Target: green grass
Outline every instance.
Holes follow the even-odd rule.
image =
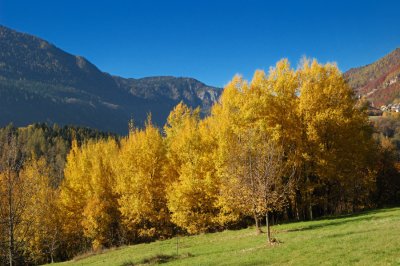
[[[177,254],[176,246],[177,238],[162,241],[119,248],[114,250],[105,251],[104,253],[59,264],[62,265],[152,265],[161,263],[165,265],[400,265],[400,208],[391,208],[371,211],[355,215],[331,218],[315,221],[291,223],[272,227],[273,235],[282,243],[271,246],[266,245],[266,234],[255,235],[254,228],[193,236],[179,237],[179,253]]]

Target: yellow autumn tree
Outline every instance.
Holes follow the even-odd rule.
[[[69,238],[68,242],[72,245],[71,250],[78,249],[85,249],[86,240],[90,241],[91,245],[93,249],[114,245],[118,239],[120,216],[118,208],[118,196],[114,190],[116,179],[114,168],[114,161],[118,153],[118,147],[116,143],[112,138],[108,140],[90,141],[78,147],[76,141],[73,142],[72,148],[67,158],[67,162],[65,170],[65,178],[61,186],[60,197],[60,202],[62,213],[64,218],[63,231]]]
[[[34,184],[34,180],[30,180],[29,176],[21,175],[24,160],[21,155],[21,147],[16,133],[12,131],[6,135],[0,154],[0,228],[1,232],[0,239],[3,247],[1,251],[3,257],[7,258],[7,264],[14,265],[23,251],[23,246],[30,237],[31,227],[28,220],[25,217],[26,211],[30,203],[30,199],[36,192],[37,188]]]
[[[250,84],[237,76],[226,87],[219,104],[213,108],[212,119],[219,121],[214,123],[219,125],[219,158],[218,163],[219,175],[221,179],[220,196],[221,213],[226,223],[226,217],[234,218],[238,216],[238,212],[244,215],[250,215],[254,217],[257,229],[259,232],[259,220],[263,215],[268,223],[268,212],[275,211],[281,211],[286,201],[286,189],[293,174],[292,172],[288,177],[284,170],[293,162],[289,158],[296,140],[295,127],[296,123],[297,81],[295,72],[291,69],[287,60],[281,60],[267,77],[263,71],[256,71]],[[231,216],[226,216],[227,212]]]
[[[214,145],[213,138],[208,137],[210,133],[207,122],[200,123],[199,110],[192,110],[182,103],[179,103],[169,115],[167,123],[165,127],[167,151],[167,158],[166,173],[169,174],[172,181],[171,185],[167,188],[168,207],[172,214],[171,221],[191,234],[207,231],[214,228],[217,224],[218,209],[216,205],[218,189],[218,183],[216,177],[213,159],[213,153]]]
[[[246,123],[243,117],[243,109],[246,99],[243,94],[249,89],[247,82],[237,75],[233,79],[224,89],[219,102],[213,106],[211,117],[207,120],[211,128],[210,133],[215,136],[217,143],[217,147],[214,152],[215,156],[216,172],[220,183],[218,195],[219,219],[220,224],[225,225],[237,221],[244,215],[252,215],[254,208],[249,202],[251,201],[250,192],[241,185],[239,177],[243,172],[238,155],[243,154],[241,149],[244,147],[240,145],[240,134]],[[256,219],[257,228],[259,228],[258,223],[258,219]]]
[[[128,136],[121,141],[121,149],[119,154],[116,191],[120,195],[119,202],[122,221],[128,233],[128,237],[133,241],[137,241],[145,239],[153,239],[157,237],[165,237],[172,234],[169,213],[166,202],[166,188],[169,184],[169,180],[162,170],[166,160],[164,143],[161,135],[158,129],[148,119],[144,130],[131,128]]]
[[[35,192],[30,195],[29,204],[25,210],[23,217],[27,221],[29,221],[29,232],[25,242],[25,247],[30,258],[33,262],[37,264],[50,262],[54,262],[54,258],[62,240],[61,225],[61,217],[57,203],[58,197],[58,189],[53,188],[50,184],[51,170],[48,166],[44,158],[37,159],[33,156],[31,160],[24,165],[21,175],[30,182],[30,186],[33,187]]]
[[[309,219],[313,217],[313,205],[322,205],[326,213],[330,207],[335,211],[341,212],[355,207],[357,197],[365,197],[367,192],[372,188],[374,172],[372,166],[371,150],[374,146],[371,136],[371,131],[366,114],[356,108],[354,95],[351,89],[346,83],[336,65],[332,64],[321,65],[315,59],[311,62],[305,59],[302,66],[298,71],[298,77],[300,82],[299,113],[303,126],[302,142],[303,142],[301,153],[303,154],[302,177],[299,182],[302,186],[302,202],[308,205]],[[337,202],[328,202],[328,198]]]

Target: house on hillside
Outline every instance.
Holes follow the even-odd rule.
[[[381,111],[384,112],[400,112],[400,104],[389,104],[387,105],[382,105],[380,108]]]
[[[400,105],[399,104],[395,104],[391,107],[391,111],[394,112],[399,112],[400,110]]]

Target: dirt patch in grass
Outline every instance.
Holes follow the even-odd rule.
[[[112,248],[107,249],[103,249],[95,250],[97,251],[92,250],[76,255],[73,259],[73,261],[77,261],[85,259],[89,257],[105,253],[106,252],[115,250],[120,248],[116,248],[114,247]]]

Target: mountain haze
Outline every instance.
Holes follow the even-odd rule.
[[[128,120],[132,117],[138,125],[142,124],[148,113],[152,113],[153,122],[162,127],[171,109],[178,103],[182,101],[192,107],[200,107],[203,113],[207,113],[211,105],[218,99],[221,91],[217,88],[208,86],[201,82],[191,78],[163,77],[152,77],[137,79],[128,79],[103,72],[83,57],[72,55],[37,37],[0,26],[0,126],[13,122],[17,127],[37,122],[41,122],[87,126],[107,131],[126,133]]]

